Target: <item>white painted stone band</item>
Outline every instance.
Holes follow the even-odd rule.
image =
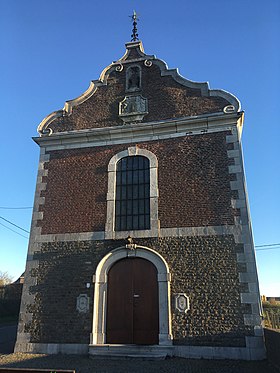
[[[183,237],[206,236],[216,236],[227,235],[240,236],[240,228],[235,225],[225,225],[223,226],[193,227],[171,228],[164,228],[160,229],[156,235],[152,237]],[[36,243],[63,241],[67,242],[72,241],[96,241],[105,239],[105,231],[101,231],[99,232],[85,232],[77,233],[55,234],[44,234],[46,235],[38,234],[36,237]],[[151,237],[150,231],[149,230],[139,231],[133,231],[115,232],[115,239],[126,239],[130,234],[133,238],[147,238]]]
[[[118,144],[131,143],[176,138],[188,135],[190,136],[232,130],[236,129],[239,122],[242,121],[243,114],[239,113],[231,114],[224,114],[223,113],[213,116],[209,114],[206,116],[189,117],[173,120],[167,120],[156,122],[133,124],[128,124],[121,126],[92,129],[57,133],[50,136],[38,137],[32,139],[41,146],[45,146],[47,151],[69,149],[90,147],[103,146]],[[227,135],[227,143],[233,142],[234,139]]]

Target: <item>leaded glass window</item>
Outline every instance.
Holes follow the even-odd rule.
[[[141,156],[129,156],[120,159],[117,164],[116,178],[115,223],[115,230],[118,231],[137,230],[150,229],[150,167],[148,158]]]

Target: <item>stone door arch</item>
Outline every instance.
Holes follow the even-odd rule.
[[[168,266],[164,258],[155,251],[146,247],[134,245],[133,250],[124,246],[111,251],[98,264],[93,280],[95,284],[94,289],[93,323],[93,325],[90,341],[92,345],[106,344],[106,320],[107,300],[108,278],[108,273],[112,265],[118,261],[125,258],[132,257],[142,258],[147,260],[154,264],[158,273],[157,277],[158,283],[159,311],[159,345],[171,345],[172,343],[171,323],[170,310],[170,280],[171,278]]]

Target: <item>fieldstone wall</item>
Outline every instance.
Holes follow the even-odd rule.
[[[250,305],[241,305],[240,300],[240,292],[247,291],[246,284],[240,285],[238,278],[238,273],[246,271],[246,266],[237,262],[236,257],[243,249],[242,245],[235,245],[233,236],[210,236],[208,237],[173,237],[135,240],[137,244],[149,247],[157,251],[165,258],[172,274],[171,289],[172,301],[176,293],[186,293],[190,300],[190,310],[185,314],[177,313],[172,303],[172,330],[175,344],[183,344],[217,346],[245,346],[245,335],[252,335],[253,328],[244,325],[243,313],[250,313]],[[24,326],[25,333],[30,333],[30,342],[47,343],[88,343],[92,325],[93,293],[92,278],[97,265],[104,255],[110,251],[125,244],[123,240],[113,241],[82,241],[42,243],[41,250],[34,254],[33,259],[39,262],[38,268],[32,270],[31,276],[36,279],[35,284],[29,290],[35,297],[35,303],[26,308],[32,315],[32,321]],[[85,294],[90,298],[89,312],[79,312],[76,308],[76,299],[81,294]],[[91,287],[87,288],[86,283],[91,283]]]

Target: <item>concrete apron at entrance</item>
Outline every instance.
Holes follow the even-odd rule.
[[[110,344],[105,344],[103,345],[89,345],[89,356],[92,358],[98,358],[102,359],[106,358],[111,359],[117,359],[136,358],[153,360],[157,360],[164,359],[168,356],[174,356],[174,346],[144,345],[132,345]]]

